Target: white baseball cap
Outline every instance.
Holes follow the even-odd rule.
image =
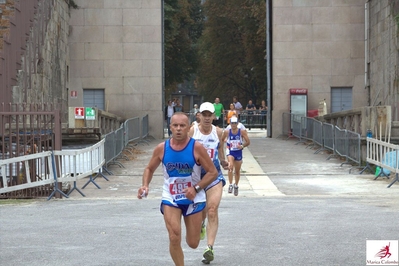
[[[232,118],[231,116],[230,123],[237,123],[238,122],[238,118],[233,116]]]
[[[202,103],[200,107],[200,111],[201,113],[205,111],[210,111],[208,112],[214,113],[215,111],[214,105],[212,103],[208,102],[203,102],[205,103]]]

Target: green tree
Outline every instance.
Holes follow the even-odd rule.
[[[231,100],[233,95],[237,95],[243,104],[249,99],[253,99],[255,103],[260,103],[260,99],[266,99],[266,73],[265,50],[266,43],[265,30],[265,1],[253,0],[220,0],[218,1],[207,1],[204,6],[206,18],[205,26],[200,41],[200,52],[199,87],[204,97],[208,100],[218,97],[225,101],[226,99]]]
[[[164,27],[165,49],[165,77],[166,97],[175,90],[177,84],[185,81],[191,79],[193,74],[196,73],[198,66],[198,61],[197,42],[202,33],[203,16],[202,14],[200,0],[165,0],[164,5]]]

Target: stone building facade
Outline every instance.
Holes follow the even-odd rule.
[[[392,121],[399,121],[399,41],[398,27],[399,1],[393,0],[354,0],[350,1],[338,0],[310,1],[274,0],[272,10],[272,74],[272,136],[277,136],[282,133],[282,114],[290,111],[289,88],[304,88],[308,90],[308,110],[317,109],[320,101],[326,100],[328,113],[347,110],[360,107],[386,105],[392,107]],[[342,93],[341,109],[339,109],[339,94],[334,100],[334,91],[339,93],[344,91],[348,94]]]
[[[368,14],[366,21],[368,35],[366,39],[367,54],[366,52],[367,74],[366,86],[369,97],[369,103],[366,105],[374,106],[383,105],[392,106],[392,121],[399,121],[399,29],[398,25],[399,21],[399,1],[395,0],[385,1],[378,1],[375,0],[367,2]]]
[[[302,88],[308,90],[308,110],[317,109],[320,101],[326,100],[328,112],[331,112],[331,100],[332,89],[350,88],[352,95],[352,108],[367,105],[367,96],[364,85],[365,27],[365,0],[344,1],[336,0],[312,1],[298,1],[274,0],[272,11],[272,100],[272,136],[276,137],[282,133],[283,113],[290,113],[290,97],[289,92],[291,88]]]
[[[69,106],[74,107],[83,106],[85,94],[90,91],[96,93],[104,100],[104,110],[124,118],[129,118],[149,114],[149,130],[151,135],[157,138],[163,138],[163,105],[162,33],[162,1],[158,0],[73,0],[80,8],[71,10],[69,43],[70,53]]]
[[[84,94],[87,90],[103,92],[104,110],[124,118],[149,114],[150,134],[160,139],[163,135],[162,0],[74,0],[79,9],[70,9],[66,0],[43,1],[31,0],[40,4],[31,29],[15,86],[12,89],[12,99],[8,88],[1,87],[2,98],[9,102],[50,102],[72,107],[84,106]],[[290,112],[289,93],[290,88],[306,88],[308,92],[308,109],[318,109],[319,101],[326,99],[328,113],[333,111],[332,91],[343,88],[351,92],[350,108],[384,105],[392,106],[392,120],[399,120],[398,88],[399,84],[399,43],[398,26],[399,2],[394,0],[330,0],[316,1],[294,0],[272,0],[272,107],[272,137],[282,134],[282,113]],[[15,3],[26,3],[16,0],[0,0],[0,21],[1,37],[8,36],[10,23],[8,19],[13,15],[12,9]],[[0,38],[0,48],[2,48],[4,38]],[[4,80],[4,75],[0,75],[0,80]]]
[[[68,45],[69,19],[69,7],[65,0],[43,1],[34,0],[27,4],[23,2],[11,0],[0,0],[1,19],[0,24],[2,29],[0,51],[6,45],[10,46],[9,52],[22,57],[14,58],[9,55],[3,54],[4,58],[6,57],[7,64],[14,64],[18,69],[15,79],[11,76],[15,81],[10,83],[8,82],[3,83],[2,94],[3,98],[1,102],[10,103],[49,103],[62,106],[66,111],[67,103],[67,92],[66,90],[68,81],[67,72],[69,61]],[[4,72],[10,71],[5,64],[3,67],[2,79],[11,77]],[[28,18],[31,28],[23,26]],[[19,43],[23,47],[19,49],[17,40],[24,40]],[[7,40],[3,44],[3,38]],[[9,62],[16,59],[16,62]],[[36,10],[32,7],[36,6]]]

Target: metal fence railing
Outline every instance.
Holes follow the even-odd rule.
[[[140,119],[139,117],[135,117],[133,118],[128,119],[124,122],[125,134],[125,146],[127,146],[130,142],[135,141],[140,139]]]
[[[75,150],[58,150],[42,152],[38,151],[32,154],[10,158],[0,159],[0,197],[18,197],[19,191],[30,188],[39,188],[45,186],[47,190],[51,190],[48,200],[57,195],[68,197],[72,191],[76,190],[83,196],[85,196],[81,190],[77,187],[77,180],[84,178],[89,178],[82,189],[92,182],[99,189],[101,188],[94,180],[100,176],[108,181],[108,178],[103,173],[113,174],[106,168],[111,164],[116,164],[123,168],[123,164],[118,161],[121,158],[128,159],[124,152],[129,150],[132,141],[140,141],[144,137],[148,138],[148,115],[145,115],[143,121],[141,128],[139,124],[140,118],[135,118],[129,119],[116,130],[105,135],[101,141],[89,147]],[[66,182],[72,182],[74,186],[66,193],[63,192],[59,185]]]
[[[266,129],[267,127],[267,111],[261,110],[244,110],[240,112],[239,118],[239,122],[243,124],[246,128],[250,129],[255,128]],[[226,113],[227,111],[225,109],[225,113],[222,113],[220,118],[218,119],[221,121],[220,124],[223,128],[227,128],[228,124],[226,120]],[[189,118],[191,124],[194,120],[195,122],[195,117],[196,113],[192,112],[186,112],[186,114]]]
[[[327,123],[324,123],[313,118],[300,116],[295,114],[283,113],[283,126],[284,134],[287,134],[287,137],[294,137],[299,140],[296,144],[303,142],[312,142],[308,145],[319,146],[315,153],[318,153],[322,150],[329,150],[333,153],[326,159],[329,159],[333,156],[339,156],[345,158],[345,161],[340,165],[347,164],[355,165],[349,171],[356,167],[361,165],[361,139],[360,134],[337,127]]]
[[[254,128],[266,128],[267,126],[267,118],[266,120],[267,115],[267,111],[258,110],[248,111],[250,110],[245,110],[240,112],[240,121],[245,127],[249,129]]]
[[[383,175],[387,177],[391,174],[394,178],[392,182],[388,186],[389,189],[394,183],[399,182],[399,145],[397,145],[380,140],[372,138],[367,138],[367,149],[366,153],[367,159],[366,158],[367,164],[360,173],[363,173],[366,169],[371,170],[370,163],[380,168],[380,171],[374,179],[376,179]]]

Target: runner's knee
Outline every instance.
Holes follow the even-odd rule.
[[[200,240],[199,238],[194,240],[195,239],[190,239],[186,237],[186,242],[189,247],[193,249],[196,249],[198,247]]]
[[[169,240],[171,245],[180,245],[181,241],[181,232],[180,232],[173,230],[169,230]]]
[[[216,216],[217,218],[218,210],[217,206],[213,205],[212,206],[208,206],[208,210],[207,212],[208,216],[208,220],[209,218],[210,220],[215,218]]]

